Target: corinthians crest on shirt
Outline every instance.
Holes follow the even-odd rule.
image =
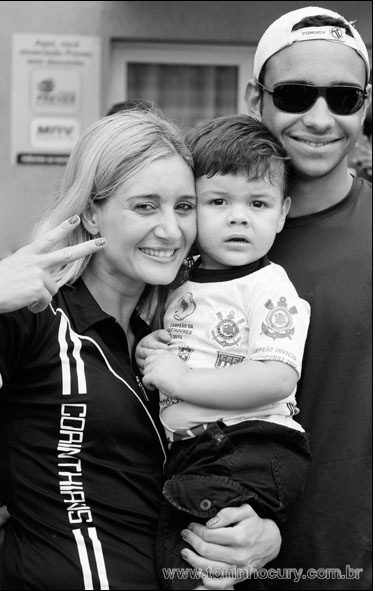
[[[275,306],[270,298],[264,305],[269,311],[263,323],[262,321],[262,333],[274,339],[279,338],[291,338],[295,331],[293,324],[293,315],[298,313],[297,308],[293,306],[289,308],[285,297],[281,297]]]
[[[240,343],[242,337],[239,326],[246,321],[244,318],[237,320],[233,311],[230,311],[225,317],[220,311],[216,314],[219,319],[219,322],[211,332],[212,339],[223,347],[236,346]]]

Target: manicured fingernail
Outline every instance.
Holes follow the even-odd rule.
[[[185,529],[181,531],[181,537],[186,541],[188,537],[189,532]]]
[[[215,525],[218,521],[219,521],[217,517],[215,517],[217,516],[213,517],[206,522],[207,527]]]
[[[99,238],[94,241],[96,246],[102,246],[107,244],[107,242],[105,238]]]
[[[80,219],[81,218],[77,215],[72,216],[69,220],[68,220],[71,225],[73,225],[77,223]]]
[[[182,549],[184,550],[181,550],[181,556],[184,557],[182,558],[186,560],[188,556],[188,553],[186,549]]]

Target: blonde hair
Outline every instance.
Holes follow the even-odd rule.
[[[76,214],[81,215],[91,201],[108,199],[121,184],[155,160],[178,154],[193,170],[193,160],[180,131],[174,124],[155,112],[140,110],[130,110],[104,117],[89,127],[78,141],[69,158],[59,190],[51,200],[41,219],[32,232],[32,239],[37,239],[67,219]],[[92,255],[69,263],[52,271],[53,278],[61,284],[74,282],[82,274]],[[93,238],[81,224],[69,234],[66,239],[61,241],[60,247],[75,245]]]

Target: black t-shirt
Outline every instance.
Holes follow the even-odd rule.
[[[2,588],[27,589],[157,589],[154,562],[154,540],[161,498],[163,463],[165,459],[164,436],[158,421],[158,395],[146,394],[140,386],[129,355],[125,334],[117,322],[101,310],[82,281],[78,280],[73,287],[66,286],[60,290],[47,310],[35,316],[26,309],[0,316],[0,372],[3,382],[0,392],[0,416],[1,500],[7,503],[13,517],[7,524],[4,545]],[[139,338],[145,330],[145,325],[135,316],[131,327]]]
[[[327,210],[304,217],[287,219],[284,229],[278,236],[269,255],[270,260],[283,266],[301,297],[311,304],[311,321],[305,350],[302,377],[298,385],[297,402],[301,412],[297,418],[311,435],[312,464],[302,497],[293,510],[282,534],[283,540],[280,556],[271,566],[282,568],[303,568],[299,582],[286,572],[277,578],[263,580],[268,589],[371,589],[372,497],[372,211],[372,187],[366,180],[357,178],[345,199]],[[340,569],[336,574],[317,569]]]

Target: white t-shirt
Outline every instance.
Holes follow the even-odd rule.
[[[191,279],[174,291],[167,300],[164,325],[172,337],[170,349],[193,368],[221,368],[241,362],[245,359],[281,361],[293,367],[300,376],[304,348],[310,317],[310,305],[300,298],[282,266],[270,262],[266,258],[246,266],[216,271],[197,268]],[[220,420],[229,425],[252,419],[265,420],[303,431],[302,427],[292,417],[299,412],[296,405],[295,391],[290,396],[277,402],[247,411],[240,410],[224,411],[199,406],[160,395],[160,417],[169,439],[175,439],[174,432],[181,438],[188,438],[196,435],[190,430],[197,426]],[[228,390],[228,396],[234,395]]]

